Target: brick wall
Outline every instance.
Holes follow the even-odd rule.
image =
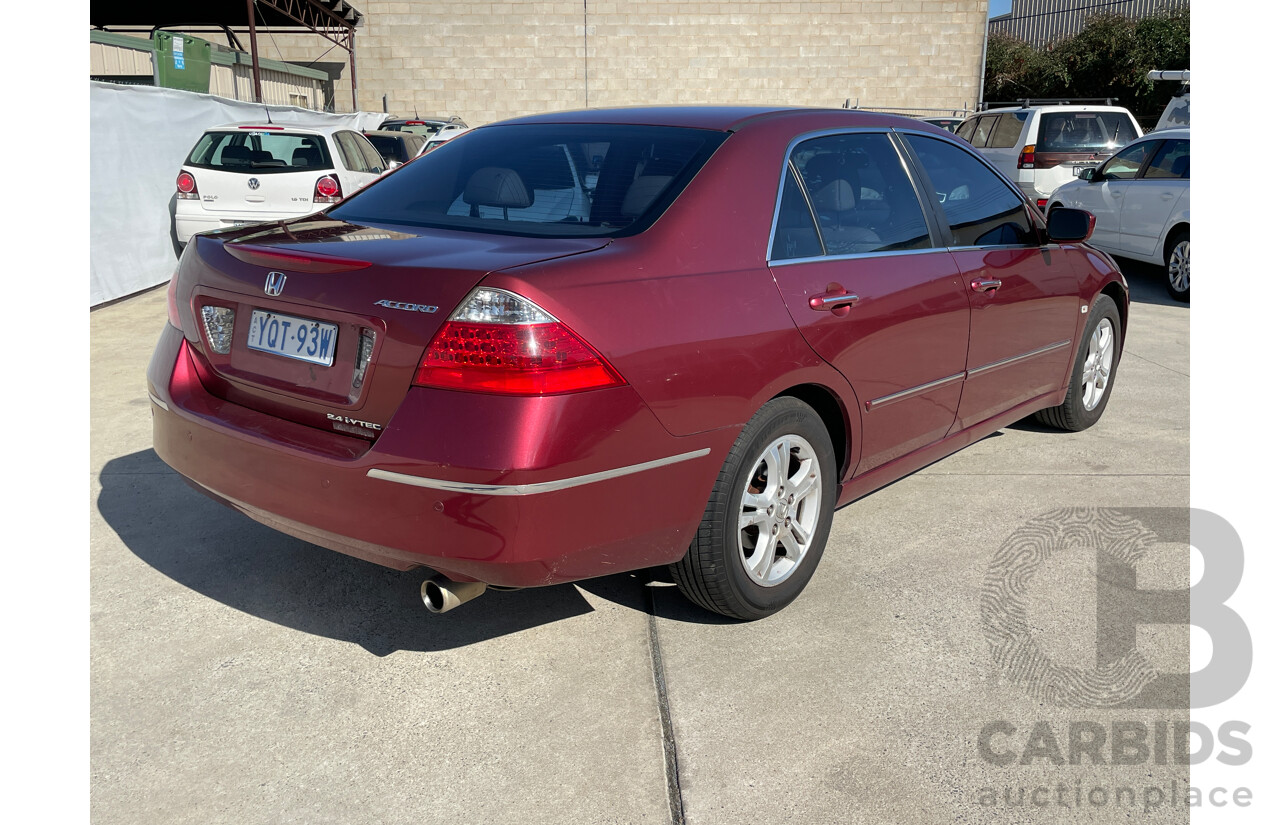
[[[390,113],[457,114],[474,125],[528,113],[593,106],[720,103],[840,106],[849,98],[868,107],[954,108],[976,103],[989,0],[849,0],[845,2],[649,0],[587,1],[584,32],[584,0],[517,0],[478,2],[355,0],[366,19],[356,38],[360,109],[380,112],[384,93]],[[263,56],[288,60],[346,60],[337,48],[320,58],[329,44],[316,36],[259,36]],[[351,108],[349,70],[336,97],[339,110]]]

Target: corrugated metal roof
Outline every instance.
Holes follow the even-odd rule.
[[[1010,13],[989,19],[989,31],[1007,33],[1036,46],[1064,39],[1077,33],[1083,29],[1089,18],[1101,14],[1120,14],[1133,20],[1190,7],[1190,0],[1012,0]]]

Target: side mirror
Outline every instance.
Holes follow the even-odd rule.
[[[1098,174],[1098,167],[1083,167],[1077,174],[1078,178],[1087,182],[1091,182],[1101,179],[1101,175]]]
[[[1093,231],[1096,218],[1089,212],[1084,210],[1062,207],[1058,207],[1049,213],[1047,221],[1047,231],[1050,241],[1056,242],[1073,243],[1087,241]]]

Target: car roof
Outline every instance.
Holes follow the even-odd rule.
[[[969,117],[975,117],[989,114],[1011,112],[1042,112],[1046,111],[1053,112],[1063,111],[1070,112],[1102,111],[1113,112],[1130,112],[1127,108],[1119,106],[1080,104],[1069,105],[1053,104],[1043,105],[1015,106],[990,109],[975,113]]]
[[[258,129],[266,131],[277,131],[284,130],[297,133],[323,134],[327,135],[346,128],[337,126],[327,127],[302,126],[289,123],[237,122],[207,128],[206,132],[243,129]]]
[[[1163,138],[1181,138],[1190,139],[1190,130],[1187,126],[1177,128],[1169,128],[1153,130],[1142,137],[1147,138],[1156,137]]]
[[[404,139],[406,140],[412,137],[420,138],[424,136],[398,131],[376,130],[370,130],[363,133],[367,136],[374,136],[398,139]]]
[[[389,118],[383,121],[384,124],[391,123],[403,124],[413,122],[421,122],[425,124],[446,124],[455,121],[455,118],[443,116],[428,115],[430,116],[421,116],[393,118]]]
[[[846,121],[849,127],[865,126],[918,125],[924,121],[915,118],[851,109],[835,108],[724,106],[641,106],[604,109],[583,109],[548,113],[522,117],[501,121],[500,125],[525,124],[604,124],[672,126],[725,131],[735,131],[748,123],[802,115],[825,116],[824,120],[839,118]]]

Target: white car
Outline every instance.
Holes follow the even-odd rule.
[[[1098,168],[1083,170],[1079,179],[1061,186],[1049,198],[1049,208],[1066,207],[1088,210],[1097,218],[1090,244],[1111,254],[1162,265],[1166,272],[1165,283],[1170,295],[1178,300],[1189,301],[1190,195],[1190,129],[1164,129],[1149,134],[1125,146]]]
[[[1030,105],[1020,107],[993,109],[971,116],[956,130],[956,134],[970,143],[1043,209],[1051,192],[1059,186],[1074,179],[1081,168],[1095,165],[1143,133],[1132,113],[1123,107],[1094,105]]]
[[[426,144],[422,149],[420,154],[425,154],[433,150],[444,143],[460,135],[469,131],[471,127],[461,126],[448,126],[428,138]]]
[[[347,129],[254,123],[236,123],[210,128],[199,139],[179,172],[176,182],[175,226],[178,243],[185,245],[194,233],[226,227],[306,216],[342,199],[380,177],[388,164],[363,134]]]

